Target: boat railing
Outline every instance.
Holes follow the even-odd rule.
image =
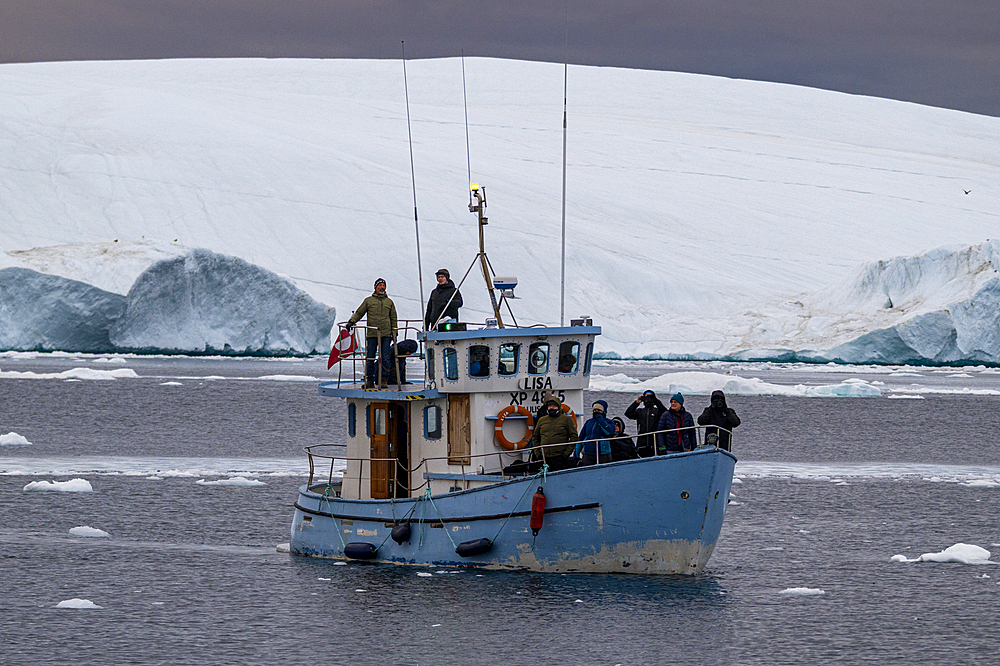
[[[547,463],[545,449],[564,448],[570,443],[577,445],[613,440],[615,436],[580,441],[527,447],[513,451],[495,451],[490,453],[462,455],[458,464],[454,455],[439,456],[424,458],[412,468],[402,465],[398,458],[349,457],[325,453],[318,450],[344,446],[333,444],[318,444],[304,447],[309,459],[309,478],[306,486],[313,489],[317,476],[317,460],[329,461],[329,465],[322,463],[325,486],[329,489],[336,486],[334,477],[338,472],[338,460],[342,463],[341,485],[348,482],[346,476],[349,462],[358,462],[357,478],[359,498],[363,495],[365,463],[369,468],[369,476],[375,464],[384,464],[388,469],[387,481],[393,486],[393,496],[397,487],[411,496],[429,486],[432,476],[429,465],[438,461],[448,461],[450,467],[459,467],[464,489],[468,488],[469,481],[484,476],[514,478],[521,474],[504,474],[504,469],[514,462],[509,460],[505,465],[504,456],[531,454],[537,451],[543,464]],[[695,430],[698,443],[697,449],[711,446],[703,443],[702,434],[708,431],[729,433],[731,443],[732,431],[721,426],[697,425],[648,432],[638,436],[653,436],[687,430]],[[401,481],[421,472],[422,482],[411,487]],[[485,471],[494,457],[499,465],[495,471]],[[618,437],[633,437],[627,434]],[[596,464],[607,464],[606,460]]]
[[[418,391],[426,389],[426,355],[423,337],[423,321],[418,319],[397,320],[396,337],[390,357],[389,367],[396,361],[395,372],[390,371],[386,378],[382,362],[377,362],[380,350],[376,350],[373,356],[367,356],[367,343],[369,327],[365,324],[359,323],[349,327],[347,321],[337,323],[337,335],[334,339],[339,340],[343,331],[348,331],[354,338],[354,350],[348,353],[342,353],[338,365],[337,388],[341,388],[342,384],[358,383],[356,378],[360,375],[362,383],[366,381],[366,365],[368,361],[376,362],[376,385],[401,391],[413,385],[419,385]],[[397,355],[395,351],[398,344],[405,340],[411,340],[417,345],[415,353]],[[406,361],[413,358],[419,362],[419,376],[405,379]],[[464,322],[466,326],[486,328],[486,322]],[[344,378],[345,368],[348,361],[350,365],[350,377]]]

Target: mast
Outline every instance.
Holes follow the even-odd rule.
[[[484,228],[488,223],[488,219],[485,215],[486,202],[485,187],[481,188],[474,182],[471,186],[471,194],[475,199],[475,203],[470,203],[469,208],[470,212],[476,213],[478,217],[479,235],[479,249],[478,258],[480,262],[484,279],[487,287],[495,317],[500,328],[505,328],[500,312],[499,304],[496,298],[492,281],[490,269],[485,249]]]

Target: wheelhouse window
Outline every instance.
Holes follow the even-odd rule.
[[[434,373],[434,365],[435,357],[433,348],[427,348],[427,367],[428,375],[429,379],[433,381],[435,376]]]
[[[548,371],[549,357],[549,344],[545,342],[538,342],[530,344],[529,351],[529,365],[528,370],[529,374],[536,375],[544,374]]]
[[[472,377],[484,378],[490,376],[490,347],[483,345],[473,345],[469,347],[469,375]]]
[[[441,408],[437,405],[430,405],[424,408],[424,434],[426,439],[440,439],[442,435],[441,418]]]
[[[593,342],[587,344],[585,359],[584,364],[584,368],[583,375],[589,375],[591,371],[592,360],[593,350]]]
[[[356,433],[356,404],[351,401],[348,405],[347,415],[348,413],[348,433],[349,437],[355,437]]]
[[[579,356],[580,346],[578,342],[574,341],[567,341],[560,344],[558,362],[558,372],[562,374],[575,374],[579,368]]]
[[[501,376],[512,376],[518,374],[520,344],[512,343],[505,343],[500,346],[499,351],[499,359],[498,374]]]
[[[376,435],[386,435],[386,410],[383,408],[375,408],[373,415],[373,434]]]
[[[457,353],[454,348],[446,348],[443,354],[445,377],[447,380],[454,381],[458,380],[458,374]]]

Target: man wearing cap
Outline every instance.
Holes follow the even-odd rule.
[[[652,390],[646,390],[625,410],[625,417],[636,421],[638,434],[636,446],[636,450],[640,457],[648,457],[655,454],[655,435],[648,434],[656,431],[661,417],[668,409],[656,396]]]
[[[679,391],[670,398],[670,408],[661,416],[658,426],[658,430],[668,432],[660,432],[657,436],[657,453],[661,455],[667,453],[672,453],[693,450],[697,445],[693,416],[683,408],[684,397]]]
[[[606,417],[607,403],[603,400],[599,400],[592,404],[592,417],[583,426],[574,450],[574,458],[582,453],[581,465],[592,465],[598,462],[611,462],[611,447],[609,439],[602,439],[613,437],[616,431],[614,423]]]
[[[549,396],[545,404],[545,413],[538,418],[535,424],[531,442],[532,447],[544,446],[544,459],[551,471],[566,469],[575,465],[576,461],[572,459],[577,434],[573,419],[570,415],[562,410],[562,404],[556,396]],[[542,461],[542,449],[534,449],[531,455],[531,461]]]
[[[432,330],[441,319],[454,318],[457,322],[459,315],[459,309],[463,304],[461,293],[450,279],[450,274],[447,269],[443,268],[436,272],[437,286],[430,293],[425,316],[425,323],[427,330]]]
[[[374,284],[374,293],[367,297],[347,322],[347,329],[351,330],[362,317],[367,315],[366,378],[366,388],[377,388],[381,380],[381,386],[387,386],[390,372],[389,358],[391,347],[397,331],[397,313],[393,302],[386,294],[386,281],[379,277]],[[380,361],[380,377],[376,373],[376,353]]]

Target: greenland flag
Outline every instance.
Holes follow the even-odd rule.
[[[328,362],[328,369],[332,368],[333,365],[337,363],[344,357],[349,355],[357,349],[357,345],[352,333],[342,329],[332,347]]]

